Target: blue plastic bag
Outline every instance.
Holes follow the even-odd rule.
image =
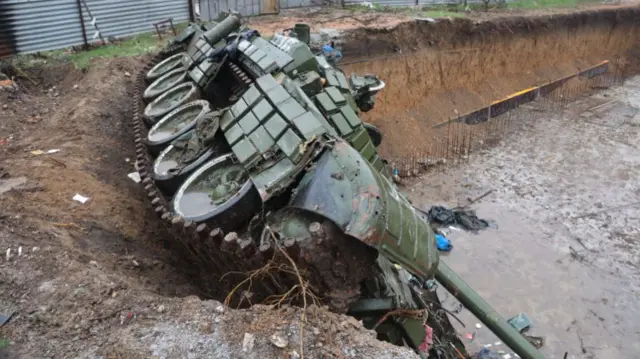
[[[445,237],[440,234],[436,233],[436,242],[438,250],[447,252],[452,250],[453,246],[451,242]]]

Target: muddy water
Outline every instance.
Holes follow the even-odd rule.
[[[450,254],[441,257],[506,318],[524,311],[534,322],[529,334],[543,337],[547,340],[541,351],[549,358],[562,358],[567,351],[569,358],[640,358],[640,207],[640,111],[640,76],[622,86],[580,99],[560,113],[541,112],[538,117],[494,147],[474,156],[468,164],[425,175],[406,189],[416,204],[426,208],[434,204],[459,205],[492,189],[493,193],[472,207],[480,217],[495,221],[497,227],[474,234],[449,229],[454,248]],[[466,309],[457,314],[467,327],[457,326],[462,334],[475,333],[473,341],[465,340],[471,349],[477,349],[492,343],[492,349],[513,353],[502,344],[495,346],[497,339],[484,327],[476,329],[477,320]],[[457,309],[455,299],[443,294],[448,309]]]

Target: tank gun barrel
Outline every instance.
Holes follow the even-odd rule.
[[[229,14],[226,18],[211,29],[205,32],[203,35],[209,43],[213,45],[217,43],[226,37],[235,30],[240,27],[241,23],[240,17],[235,14]]]
[[[443,261],[439,261],[438,267],[435,276],[436,280],[440,283],[508,346],[523,359],[544,359],[544,356],[501,316],[476,292],[449,267]]]

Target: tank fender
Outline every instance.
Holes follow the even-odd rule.
[[[406,198],[399,193],[390,181],[379,173],[362,157],[360,153],[343,140],[338,139],[332,148],[325,150],[316,163],[302,178],[290,202],[291,206],[313,212],[328,218],[347,234],[376,249],[392,261],[400,265],[414,275],[425,280],[434,276],[438,262],[438,255],[435,243],[435,236],[426,218],[416,211]]]
[[[377,181],[366,161],[358,152],[343,141],[338,141],[334,147],[325,151],[310,171],[306,173],[296,190],[295,195],[291,201],[291,206],[311,211],[321,215],[333,221],[340,229],[366,243],[375,247],[380,231],[385,229],[379,227],[379,219],[383,206]]]

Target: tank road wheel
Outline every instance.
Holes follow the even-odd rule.
[[[182,67],[182,58],[188,53],[184,52],[179,53],[174,55],[167,58],[156,65],[149,70],[146,75],[146,79],[148,82],[152,82],[159,78],[168,72],[177,68]]]
[[[178,160],[181,152],[171,144],[160,153],[153,163],[153,178],[156,183],[167,196],[172,196],[189,175],[191,173],[200,166],[207,161],[213,159],[215,155],[220,152],[215,148],[209,148],[195,160],[180,168]],[[179,140],[189,140],[195,133],[194,129],[177,138]]]
[[[196,100],[185,104],[177,108],[165,116],[152,126],[147,135],[147,147],[152,154],[156,155],[173,141],[187,132],[194,128],[198,120],[202,119],[206,114],[210,112],[210,105],[208,101],[204,100]]]
[[[179,189],[172,201],[175,214],[187,220],[198,222],[204,221],[213,222],[222,228],[225,232],[244,227],[248,221],[261,207],[261,201],[258,192],[245,169],[241,164],[237,163],[233,154],[228,153],[206,163],[191,175],[187,179]]]
[[[180,68],[171,71],[165,74],[156,80],[148,86],[143,95],[144,100],[148,103],[169,89],[170,89],[181,83],[185,82],[187,78],[187,73],[184,69]]]
[[[170,112],[189,101],[197,99],[200,95],[200,91],[197,85],[192,82],[187,82],[174,87],[170,89],[158,97],[153,101],[147,105],[144,111],[144,118],[148,125],[152,125]]]

